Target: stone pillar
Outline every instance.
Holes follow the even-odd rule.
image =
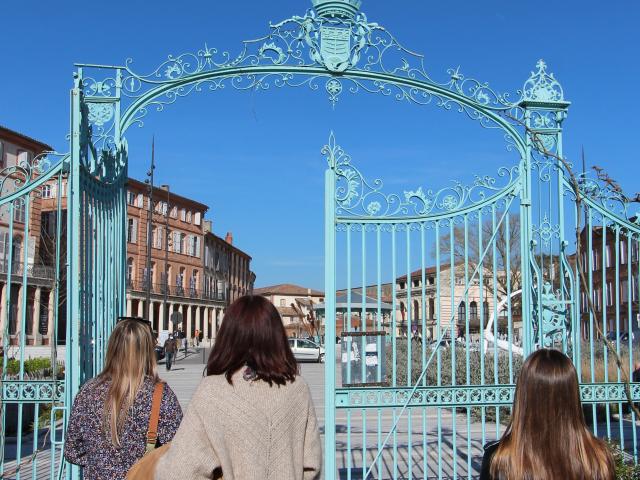
[[[4,283],[1,290],[0,299],[0,339],[2,339],[4,334],[5,328],[7,321],[6,297],[7,289],[7,285],[8,284]]]
[[[32,328],[33,345],[42,343],[41,337],[39,333],[39,325],[41,302],[41,287],[37,287],[35,291],[33,309]]]
[[[165,307],[164,303],[160,303],[158,319],[158,332],[159,332],[164,329]]]
[[[187,305],[187,314],[186,330],[185,334],[188,341],[190,341],[192,337],[192,307],[189,303],[189,305]]]
[[[174,310],[174,306],[172,302],[168,302],[168,327],[170,332],[174,332],[176,330],[176,326],[171,323],[171,316]]]
[[[54,323],[55,313],[55,290],[51,289],[49,293],[48,308],[48,318],[47,335],[49,339],[49,345],[57,341],[57,340],[54,336],[54,331],[55,327]]]
[[[203,309],[203,341],[207,341],[209,337],[209,330],[208,326],[209,318],[209,307],[205,306]]]
[[[22,296],[24,293],[24,288],[22,284],[20,284],[18,292],[17,301],[17,310],[15,322],[16,328],[15,336],[19,346],[20,342],[20,339],[23,326],[22,323]]]
[[[178,307],[178,311],[182,316],[182,322],[180,325],[181,328],[185,334],[186,336],[186,332],[184,330],[184,309],[182,304],[179,304]]]
[[[132,316],[132,301],[130,297],[131,296],[127,296],[127,304],[126,315],[128,316]]]
[[[137,316],[141,318],[144,318],[144,301],[142,300],[138,300]]]
[[[155,302],[151,301],[150,302],[149,316],[148,320],[152,323],[151,324],[153,330],[155,326],[155,312],[154,310],[155,306]],[[155,330],[159,332],[159,329],[155,329]]]
[[[201,307],[196,305],[195,310],[196,310],[195,321],[196,327],[195,327],[198,331],[203,333],[203,330],[201,322]]]

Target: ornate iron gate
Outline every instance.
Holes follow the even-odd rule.
[[[608,334],[633,368],[632,341],[638,337],[638,252],[640,229],[621,192],[581,174],[574,183],[562,161],[562,124],[569,106],[560,85],[541,60],[514,100],[453,68],[439,81],[424,69],[423,57],[406,49],[383,27],[368,20],[357,0],[313,0],[314,9],[272,25],[266,36],[246,42],[237,56],[206,46],[198,51],[170,57],[149,74],[137,74],[128,60],[123,66],[78,65],[71,101],[71,155],[49,170],[30,165],[28,181],[0,198],[12,215],[19,200],[29,209],[30,199],[46,181],[68,182],[66,235],[60,231],[63,205],[58,205],[57,238],[66,238],[68,267],[60,266],[60,241],[56,242],[56,296],[62,272],[66,275],[66,352],[64,390],[55,373],[45,381],[28,380],[24,374],[24,334],[21,338],[17,378],[9,377],[5,355],[3,379],[3,408],[10,398],[21,412],[26,404],[53,404],[52,422],[68,408],[81,383],[100,370],[107,336],[124,305],[127,145],[124,135],[130,126],[141,126],[150,110],[162,111],[180,98],[206,89],[266,90],[285,87],[304,87],[324,93],[336,108],[345,93],[371,93],[402,102],[462,113],[484,128],[502,130],[507,148],[517,154],[517,161],[494,176],[485,176],[438,191],[416,186],[402,193],[385,192],[381,180],[369,181],[332,139],[325,151],[329,165],[325,186],[326,283],[325,334],[328,364],[325,370],[325,478],[376,478],[473,477],[483,442],[499,436],[504,427],[521,358],[540,345],[557,346],[572,356],[581,375],[583,400],[589,404],[594,432],[613,438],[637,460],[635,419],[625,414],[622,378],[618,370],[596,367],[612,363],[597,333]],[[52,428],[50,474],[78,477],[77,469],[60,464],[61,431]],[[577,276],[576,237],[585,240],[588,288],[581,287]],[[4,472],[11,467],[6,442],[2,447]],[[586,289],[596,307],[596,314],[586,312]],[[9,261],[6,283],[19,282]],[[640,398],[639,387],[632,385],[633,398]],[[34,478],[41,463],[29,465]],[[16,319],[25,325],[25,307]],[[22,273],[23,288],[30,276]],[[54,344],[53,363],[59,358]]]

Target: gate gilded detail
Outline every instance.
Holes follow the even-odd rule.
[[[59,381],[38,382],[3,378],[3,401],[11,396],[19,405],[40,398],[66,412],[80,385],[99,371],[114,319],[124,309],[127,146],[126,131],[133,126],[142,127],[149,112],[164,110],[183,96],[228,88],[263,91],[297,86],[325,95],[336,109],[343,95],[366,93],[463,114],[483,128],[501,131],[507,148],[518,157],[510,167],[438,190],[420,184],[398,193],[386,191],[381,180],[370,180],[332,138],[323,151],[328,163],[325,179],[325,275],[324,336],[326,344],[325,391],[325,478],[473,478],[483,442],[499,437],[506,424],[521,358],[542,345],[560,348],[572,357],[580,375],[583,401],[589,405],[591,427],[597,434],[611,438],[637,460],[635,417],[625,413],[623,380],[599,338],[596,327],[612,338],[631,370],[634,362],[632,347],[638,331],[638,252],[640,233],[637,213],[629,211],[629,201],[614,187],[579,174],[580,203],[563,165],[562,126],[569,107],[562,88],[542,59],[513,98],[451,68],[441,81],[426,71],[422,56],[404,48],[384,27],[367,19],[358,0],[313,0],[314,9],[272,25],[266,36],[245,42],[237,55],[205,46],[197,52],[171,56],[147,75],[136,72],[130,59],[122,66],[78,65],[71,96],[71,154],[29,186],[68,171],[66,346],[64,389]],[[589,289],[583,289],[577,276],[576,230],[582,239]],[[10,205],[32,191],[27,187],[1,197],[0,205]],[[597,316],[587,310],[586,294],[595,302]],[[79,472],[69,467],[63,473],[75,479]],[[640,388],[632,385],[633,398],[640,399]],[[54,438],[52,456],[63,440]],[[51,465],[51,475],[64,471]]]

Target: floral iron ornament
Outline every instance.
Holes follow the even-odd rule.
[[[494,202],[503,197],[515,194],[520,187],[520,175],[518,166],[498,170],[498,177],[506,180],[499,184],[496,178],[488,176],[476,176],[471,186],[455,181],[453,186],[437,190],[426,190],[421,187],[411,191],[405,191],[401,194],[383,192],[384,185],[381,179],[369,180],[352,164],[351,157],[336,143],[335,136],[331,132],[328,144],[323,147],[322,152],[326,157],[329,167],[336,173],[336,212],[339,217],[353,217],[375,219],[390,219],[409,216],[418,216],[422,217],[444,215],[449,215],[469,207],[480,207],[488,202]]]

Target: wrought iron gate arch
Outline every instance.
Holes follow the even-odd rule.
[[[215,91],[229,86],[238,90],[264,90],[288,87],[306,87],[313,91],[324,89],[334,107],[343,93],[371,93],[421,105],[431,105],[465,114],[484,128],[502,130],[508,151],[514,149],[519,153],[519,164],[501,173],[510,175],[508,185],[493,189],[487,177],[476,177],[476,187],[487,186],[488,195],[472,205],[453,204],[449,211],[430,217],[418,214],[417,220],[445,221],[458,215],[470,215],[490,205],[497,205],[510,195],[522,195],[521,213],[523,218],[528,218],[530,184],[522,180],[527,176],[532,145],[522,126],[532,119],[546,136],[560,136],[560,121],[548,118],[550,113],[564,112],[568,106],[561,87],[541,60],[512,102],[508,94],[497,93],[485,83],[464,76],[458,68],[448,70],[449,80],[437,83],[425,69],[422,56],[406,49],[382,26],[369,22],[356,0],[314,0],[314,7],[303,16],[295,16],[271,26],[271,31],[262,38],[246,41],[239,56],[206,47],[196,52],[170,57],[149,74],[136,74],[129,59],[122,67],[79,64],[72,99],[72,166],[74,215],[70,221],[73,243],[79,248],[83,235],[90,239],[96,226],[88,224],[81,210],[84,196],[105,206],[109,200],[104,195],[94,198],[89,189],[90,182],[109,182],[121,189],[117,200],[104,207],[105,212],[118,211],[112,218],[119,223],[110,242],[122,250],[126,210],[122,193],[127,167],[125,132],[134,125],[143,126],[146,115],[153,109],[160,111],[180,98],[202,90]],[[99,311],[96,304],[83,305],[82,298],[110,298],[113,312],[122,311],[124,294],[124,267],[119,265],[106,284],[110,290],[103,295],[90,270],[72,267],[72,283],[77,286],[70,313],[79,317],[79,325],[92,325],[91,311]],[[328,426],[335,423],[335,373],[326,368],[326,419]],[[92,345],[75,352],[79,357],[102,358],[104,345]],[[328,428],[326,438],[326,452],[335,449],[335,432]],[[335,301],[335,286],[327,279],[327,306]],[[331,266],[331,252],[327,252],[327,276],[335,275],[335,265]],[[70,384],[69,395],[74,395],[82,380],[74,379]],[[335,469],[334,459],[327,455],[327,472]],[[462,191],[461,203],[467,202],[468,191]],[[336,234],[327,219],[325,230]],[[329,345],[327,352],[330,359],[335,350]],[[523,222],[522,231],[527,232],[529,222]],[[522,302],[530,296],[526,290]],[[96,364],[87,370],[95,372]],[[83,372],[82,379],[92,375]],[[413,198],[420,200],[419,191]]]
[[[561,204],[572,188],[561,165],[548,154],[563,158],[562,129],[569,105],[559,82],[541,59],[514,97],[496,92],[485,83],[465,76],[458,68],[447,70],[447,80],[438,81],[425,69],[423,56],[406,49],[383,26],[369,21],[356,0],[313,0],[313,9],[270,26],[270,32],[262,38],[246,41],[237,56],[205,46],[197,52],[170,56],[149,74],[137,74],[130,59],[120,66],[78,64],[71,96],[71,151],[55,168],[49,179],[69,171],[68,220],[68,309],[67,374],[65,378],[65,402],[67,410],[79,386],[99,370],[113,319],[125,309],[126,218],[125,183],[128,166],[128,148],[125,133],[133,126],[142,126],[150,110],[160,111],[182,97],[204,90],[215,91],[230,87],[239,91],[302,87],[324,92],[335,107],[344,94],[368,93],[465,114],[484,128],[502,131],[507,149],[517,151],[519,161],[494,177],[478,176],[468,187],[458,182],[448,192],[417,189],[381,197],[382,183],[371,182],[349,163],[333,137],[324,152],[330,162],[325,179],[325,283],[328,338],[336,333],[337,234],[361,234],[363,251],[369,231],[404,235],[447,227],[452,233],[457,220],[491,215],[493,237],[518,209],[522,282],[523,354],[544,343],[545,327],[572,318],[565,332],[579,370],[577,328],[585,328],[579,297],[580,288],[567,250],[571,211]],[[512,400],[513,361],[509,360],[510,381],[496,381],[492,384],[425,387],[424,378],[387,388],[338,388],[335,369],[325,367],[326,475],[331,479],[336,473],[335,457],[337,413],[392,409],[395,421],[405,421],[402,414],[410,408],[438,408],[439,429],[442,409],[466,408],[468,426],[471,408],[495,408],[496,414]],[[629,219],[628,204],[605,186],[581,177],[586,207],[598,213],[605,229],[610,218],[619,239],[622,228],[628,250],[640,242],[640,226]],[[591,382],[581,376],[583,401],[592,404],[618,405],[624,399],[621,382],[596,379],[591,371]],[[374,471],[381,475],[380,456],[367,466],[367,451],[362,451],[361,474]],[[559,203],[548,203],[534,187],[543,182]],[[22,190],[0,198],[0,205],[10,204],[28,191]],[[437,476],[443,477],[441,439],[437,439]],[[482,272],[464,260],[466,282]],[[360,183],[356,187],[342,174],[349,168]],[[553,284],[555,262],[561,265],[558,285]],[[558,294],[543,290],[548,276]],[[398,477],[398,456],[394,454],[392,476]],[[418,368],[424,376],[430,363],[424,358]],[[327,359],[336,353],[336,345],[327,345]],[[441,358],[440,342],[429,358]],[[68,467],[66,476],[77,477],[76,467]],[[632,386],[634,398],[640,398],[640,386]],[[350,188],[368,188],[350,197]],[[485,417],[483,409],[481,436],[485,438]],[[385,443],[378,439],[376,451],[379,455]],[[346,477],[351,479],[353,464],[348,464]],[[472,193],[482,191],[483,196],[471,200]],[[360,212],[349,211],[354,200]],[[538,220],[534,220],[534,204],[538,205]],[[638,452],[634,429],[633,452]],[[407,302],[410,322],[413,305]],[[407,260],[407,279],[412,278]],[[617,209],[610,200],[625,206]],[[458,448],[454,434],[453,453]],[[458,468],[454,455],[453,474]],[[466,284],[462,297],[470,292]],[[465,355],[470,353],[467,339]]]

